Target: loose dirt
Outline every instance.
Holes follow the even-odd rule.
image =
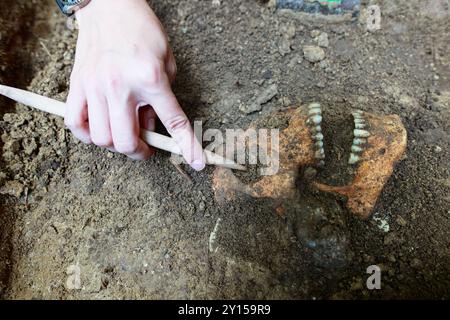
[[[299,195],[282,216],[275,214],[275,204],[267,199],[257,200],[242,196],[225,204],[216,203],[211,181],[213,167],[199,174],[188,170],[192,183],[181,176],[163,152],[147,162],[133,162],[125,157],[77,142],[65,128],[62,120],[0,99],[1,122],[0,217],[0,296],[7,298],[91,299],[128,298],[261,298],[286,299],[309,298],[449,298],[450,133],[450,36],[449,1],[374,1],[382,10],[381,31],[367,32],[364,14],[357,17],[317,16],[285,10],[276,11],[259,1],[222,1],[219,7],[211,1],[153,0],[152,4],[167,30],[177,59],[179,73],[174,90],[191,120],[203,120],[205,128],[244,128],[254,121],[289,106],[316,101],[323,105],[327,164],[317,177],[324,183],[339,184],[349,179],[351,171],[346,164],[351,143],[352,109],[361,109],[378,114],[398,114],[408,129],[408,150],[383,192],[372,219],[362,222],[345,211],[344,200],[311,190],[305,181],[299,181]],[[33,8],[29,1],[2,0],[0,14],[0,82],[65,101],[75,49],[76,34],[67,28],[53,1],[43,1],[39,8]],[[382,289],[371,291],[366,288],[367,268],[376,264],[382,269]],[[321,62],[311,63],[303,56],[303,47],[310,45],[317,46],[320,39],[325,56]],[[247,114],[256,101],[263,101],[260,111]],[[210,234],[217,228],[213,252],[209,247]],[[74,280],[79,274],[80,286]]]

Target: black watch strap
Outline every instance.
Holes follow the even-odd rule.
[[[76,11],[82,8],[87,5],[90,1],[91,0],[56,0],[56,2],[61,10],[65,15],[69,16],[73,15]]]

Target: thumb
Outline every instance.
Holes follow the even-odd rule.
[[[197,171],[200,171],[204,169],[206,165],[206,161],[202,146],[195,136],[194,132],[186,115],[181,108],[174,94],[170,89],[166,89],[164,92],[151,96],[149,102],[153,107],[156,113],[169,133],[174,139],[181,151],[184,158],[191,167]]]

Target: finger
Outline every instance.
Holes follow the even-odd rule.
[[[120,99],[117,94],[110,94],[108,98],[111,130],[114,147],[118,152],[125,154],[131,158],[137,160],[144,160],[150,157],[154,152],[140,137],[140,130],[137,107],[133,105],[131,99]]]
[[[69,128],[76,138],[85,143],[92,143],[89,130],[88,117],[87,103],[85,94],[81,85],[72,85],[67,99],[67,105],[65,117],[65,125]]]
[[[181,108],[176,98],[168,86],[167,88],[159,94],[153,94],[148,97],[149,101],[159,118],[162,122],[179,147],[185,159],[195,170],[200,171],[205,168],[205,158],[201,144],[197,140],[187,117]]]
[[[90,130],[91,138],[94,144],[100,147],[107,148],[111,148],[113,145],[111,132],[109,120],[109,113],[106,98],[103,96],[101,96],[94,92],[88,92],[88,103],[89,125]]]

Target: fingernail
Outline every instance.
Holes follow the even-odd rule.
[[[205,168],[206,164],[202,161],[200,160],[196,160],[192,162],[191,165],[192,168],[197,171],[201,171]]]

